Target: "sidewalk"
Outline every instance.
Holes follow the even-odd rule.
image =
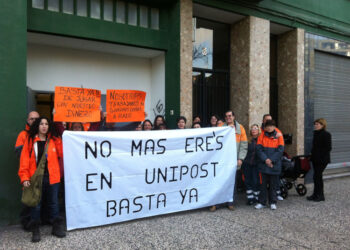
[[[299,197],[293,189],[286,200],[278,203],[276,212],[269,209],[256,210],[252,207],[246,206],[243,194],[239,195],[235,212],[224,208],[212,213],[205,209],[149,218],[108,226],[68,232],[66,238],[59,239],[51,235],[51,227],[46,226],[42,228],[42,242],[34,244],[30,242],[31,233],[25,232],[18,226],[11,226],[0,229],[0,249],[135,249],[350,249],[350,177],[335,179],[325,181],[325,193],[326,201],[318,203],[306,201],[306,197]],[[308,196],[312,190],[312,183],[308,188]]]

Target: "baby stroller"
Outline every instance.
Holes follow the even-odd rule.
[[[302,180],[311,168],[310,163],[310,156],[306,155],[299,155],[292,158],[285,152],[282,159],[282,171],[280,180],[280,184],[281,194],[284,199],[288,197],[288,190],[292,189],[294,186],[298,194],[302,196],[306,195],[307,191],[306,186],[301,183],[296,183],[297,178],[302,178]]]

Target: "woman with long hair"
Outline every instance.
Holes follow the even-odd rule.
[[[217,122],[219,119],[220,118],[216,115],[212,115],[210,119],[209,127],[217,127]]]
[[[259,177],[259,173],[257,163],[258,163],[256,145],[257,147],[257,140],[260,134],[260,129],[257,124],[253,124],[250,128],[250,134],[248,144],[248,152],[246,157],[243,162],[242,167],[244,178],[244,183],[246,188],[247,204],[252,205],[258,201],[259,189],[259,183],[258,181]]]
[[[313,165],[314,173],[313,180],[314,178],[314,191],[312,195],[306,198],[308,200],[317,202],[325,200],[324,194],[323,183],[323,172],[327,166],[330,162],[330,154],[332,147],[331,134],[326,130],[327,126],[327,121],[323,118],[319,118],[314,121],[314,132],[312,145],[311,156],[311,160]]]
[[[155,127],[152,129],[156,130],[159,130],[159,126],[162,124],[166,124],[164,116],[160,115],[157,115],[154,120],[153,126]]]
[[[61,178],[59,163],[59,158],[63,158],[62,142],[55,130],[52,122],[47,117],[41,117],[35,121],[30,128],[28,138],[25,143],[21,155],[19,172],[18,173],[23,187],[26,188],[31,185],[31,177],[33,176],[42,157],[45,157],[45,167],[42,182],[42,190],[41,200],[37,206],[31,208],[31,215],[30,228],[33,234],[32,237],[32,242],[37,242],[41,240],[39,227],[42,202],[46,201],[51,223],[53,223],[52,234],[58,237],[65,237],[66,234],[63,225],[63,220],[59,215],[59,210],[58,195]],[[47,147],[47,152],[45,152]]]
[[[186,124],[187,120],[184,116],[179,116],[181,117],[178,117],[176,121],[177,121],[177,129],[184,129],[186,128]]]
[[[142,130],[144,131],[148,131],[152,130],[153,126],[151,121],[147,119],[142,123]]]

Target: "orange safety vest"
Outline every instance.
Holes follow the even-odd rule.
[[[23,146],[28,136],[28,132],[30,128],[28,124],[26,124],[26,126],[25,130],[21,131],[18,136],[16,141],[15,148],[17,148]]]
[[[22,150],[20,161],[20,167],[18,173],[22,184],[25,181],[29,181],[31,177],[35,172],[37,167],[37,162],[35,148],[35,143],[41,139],[37,136],[33,139],[26,140]],[[51,137],[47,154],[47,164],[49,175],[49,181],[51,185],[54,184],[59,183],[61,178],[60,172],[59,159],[63,157],[62,140],[59,138]],[[37,160],[40,161],[40,159]]]

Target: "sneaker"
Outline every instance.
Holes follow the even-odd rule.
[[[285,199],[281,196],[279,194],[277,197],[277,200],[282,201]]]
[[[261,209],[267,207],[259,203],[256,205],[255,204],[255,209]]]
[[[270,207],[272,210],[276,210],[277,208],[276,204],[271,204]]]

